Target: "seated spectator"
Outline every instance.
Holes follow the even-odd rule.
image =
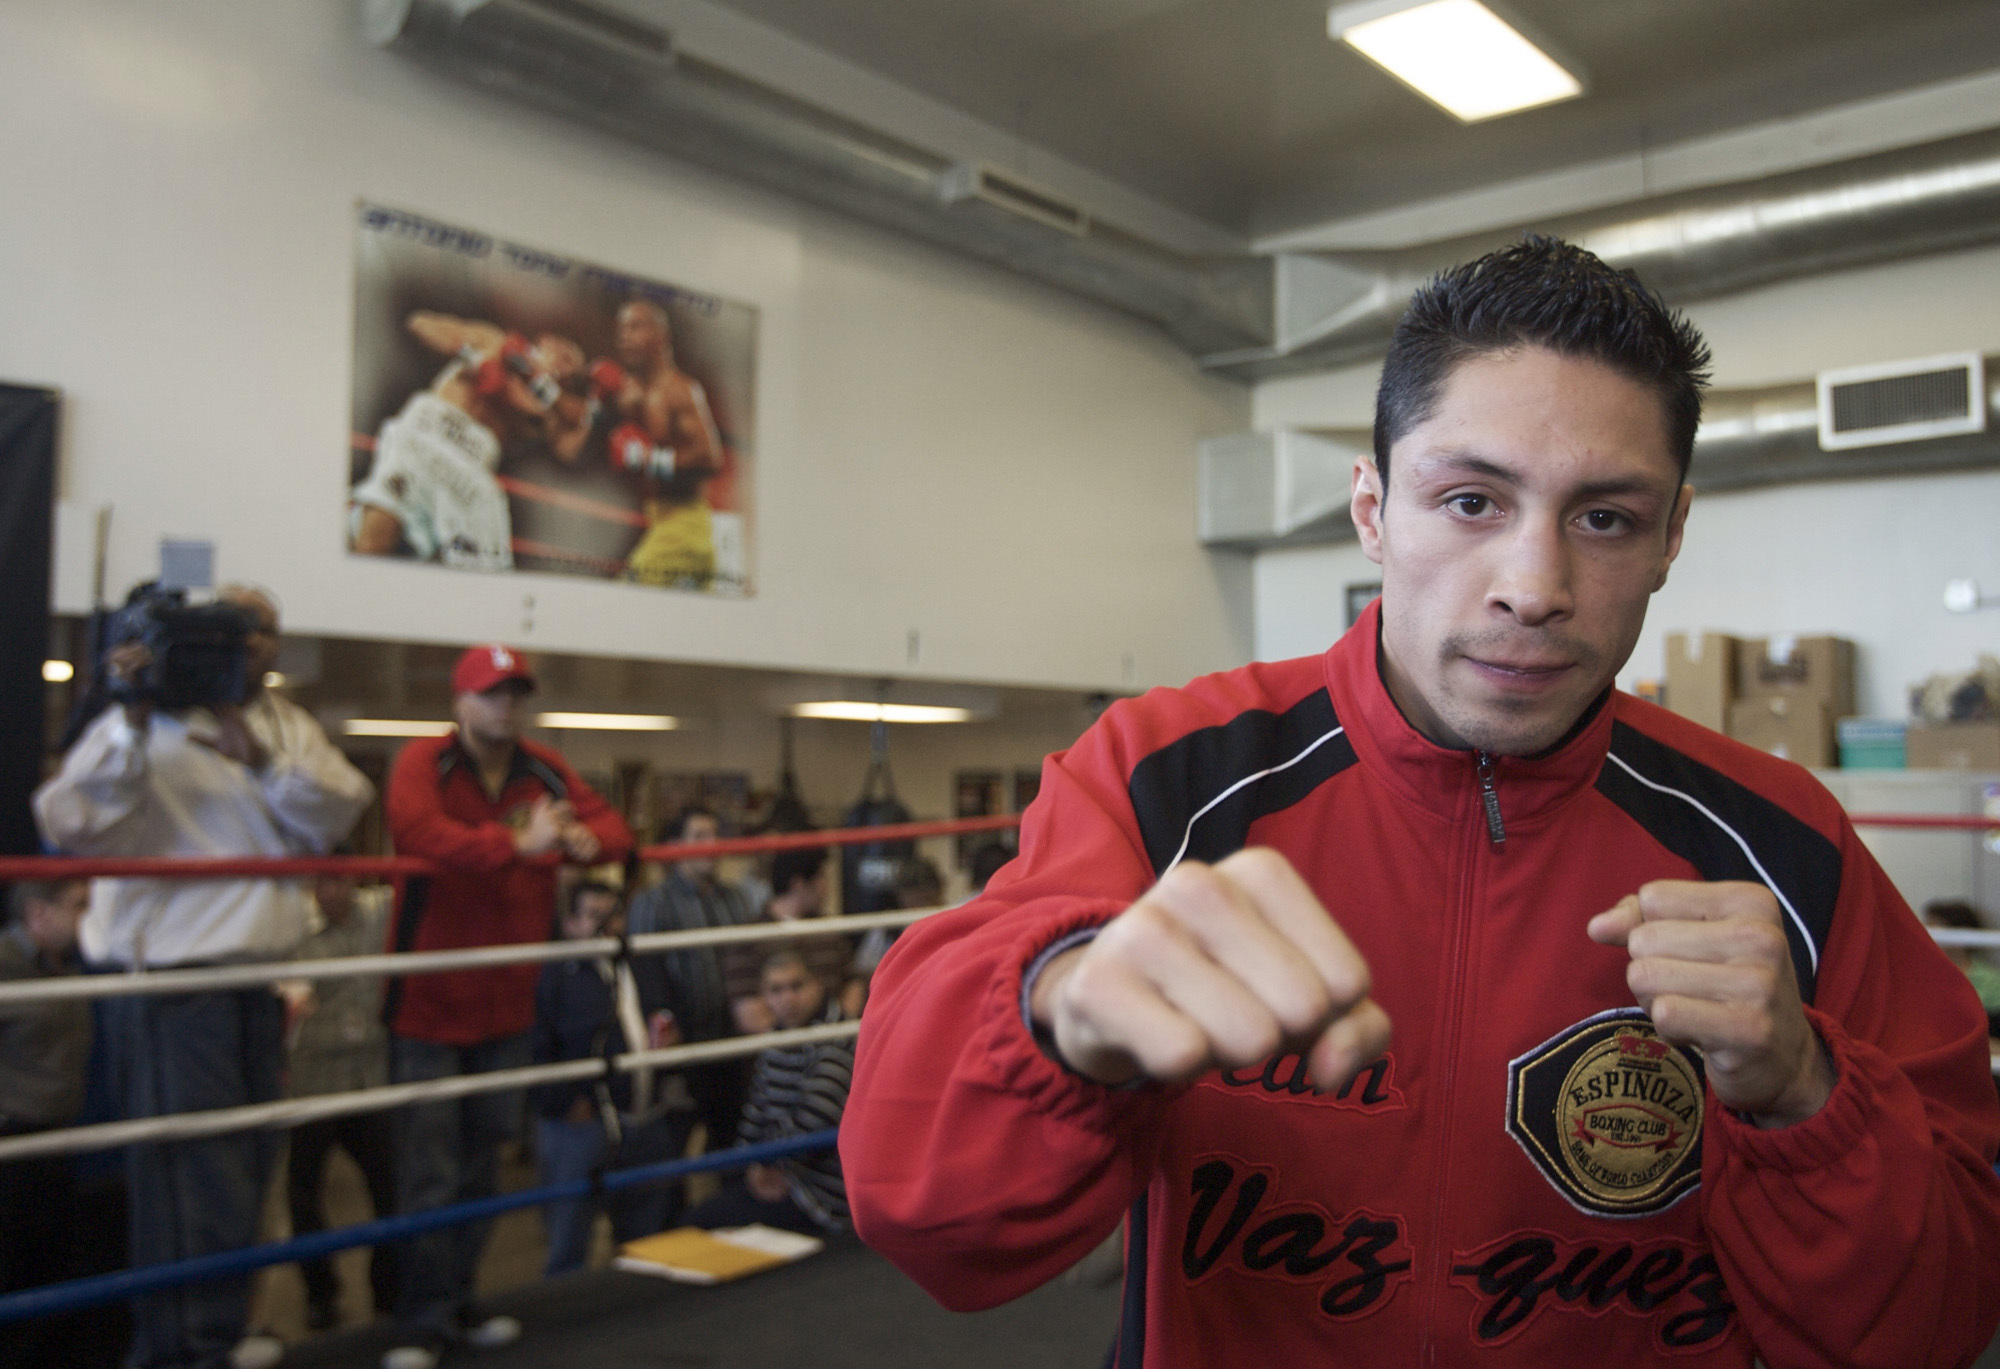
[[[586,1081],[539,1086],[533,1091],[543,1185],[586,1179],[593,1173],[666,1161],[684,1153],[694,1119],[693,1104],[680,1074],[616,1074],[608,1085],[608,1103],[616,1112],[616,1137],[608,1136],[596,1084]],[[544,965],[537,987],[533,1044],[536,1063],[597,1057],[679,1043],[661,958],[645,955],[620,965],[608,959],[556,961]],[[582,1198],[545,1205],[548,1248],[545,1272],[550,1276],[582,1268],[588,1259],[595,1216],[601,1205],[609,1214],[615,1238],[622,1243],[664,1229],[679,1212],[683,1187],[677,1183],[625,1189],[597,1199]],[[557,928],[562,939],[579,940],[618,934],[624,922],[617,889],[605,882],[583,881],[572,889]]]
[[[82,1108],[92,1033],[90,1005],[83,999],[0,1006],[0,1135],[15,1135],[70,1125]],[[0,1161],[0,1294],[72,1278],[77,1265],[73,1246],[77,1201],[70,1155]],[[0,935],[0,981],[21,981],[76,973],[77,928],[89,905],[88,881],[24,881],[12,886],[12,917]],[[10,1369],[59,1363],[56,1325],[43,1319],[0,1328],[0,1365]]]
[[[776,943],[765,941],[740,943],[722,948],[723,979],[736,1029],[744,1035],[773,1030],[773,1019],[761,992],[762,966],[777,945],[796,949],[813,975],[848,1018],[858,1018],[865,998],[865,984],[850,972],[855,947],[849,937],[828,935]],[[828,886],[827,855],[823,848],[779,851],[771,868],[772,897],[765,905],[759,921],[787,923],[823,917]]]
[[[829,1148],[764,1164],[754,1164],[690,1214],[688,1224],[711,1229],[757,1223],[814,1234],[838,1233],[850,1224],[838,1151]],[[739,1136],[740,1145],[770,1142],[838,1126],[850,1085],[853,1062],[852,1040],[770,1049],[758,1054]],[[797,950],[788,948],[770,954],[762,966],[762,995],[777,1027],[787,1029],[840,1020],[839,1011]]]
[[[298,989],[287,994],[295,1016],[286,1091],[295,1098],[381,1087],[388,1083],[387,1034],[381,1015],[383,984],[381,976],[354,976],[297,982]],[[292,1130],[287,1171],[287,1197],[294,1237],[325,1230],[325,1179],[328,1162],[335,1148],[345,1151],[363,1176],[376,1215],[387,1216],[395,1210],[393,1126],[389,1112],[369,1112],[307,1122]],[[378,954],[383,948],[393,894],[386,884],[359,888],[346,876],[322,875],[315,880],[314,897],[321,924],[298,949],[300,960]],[[325,1331],[338,1323],[339,1289],[331,1259],[324,1256],[299,1262],[307,1293],[306,1326]],[[370,1314],[393,1311],[397,1287],[392,1245],[369,1252]]]

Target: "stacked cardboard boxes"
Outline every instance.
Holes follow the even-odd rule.
[[[1740,643],[1736,663],[1736,700],[1728,707],[1726,732],[1734,739],[1809,766],[1832,766],[1836,761],[1835,721],[1855,713],[1855,653],[1852,641],[1830,636],[1776,636]]]
[[[1736,638],[1718,632],[1672,633],[1666,639],[1666,707],[1718,733],[1727,729],[1727,709],[1737,696],[1737,661],[1742,644]]]
[[[1933,724],[1912,723],[1906,735],[1907,763],[1910,768],[1933,768],[1990,771],[2000,771],[2000,720]]]

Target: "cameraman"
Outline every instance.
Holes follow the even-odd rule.
[[[108,710],[91,724],[33,800],[44,840],[65,852],[93,856],[276,857],[322,854],[343,838],[374,795],[370,783],[336,750],[309,713],[263,688],[277,655],[278,612],[267,595],[245,587],[228,587],[218,596],[247,618],[243,702],[167,711],[141,698]],[[282,1052],[282,1006],[268,987],[109,999],[101,1007],[121,1115],[133,1118],[220,1108],[277,1099]],[[97,881],[80,936],[87,961],[121,970],[284,959],[299,945],[309,925],[310,885],[299,880],[104,879]],[[276,1148],[275,1133],[248,1133],[128,1148],[133,1266],[179,1259],[252,1244]],[[221,1364],[244,1333],[251,1281],[246,1275],[192,1284],[134,1300],[133,1369]],[[152,659],[146,646],[129,642],[106,653],[105,666],[118,696],[130,698]]]

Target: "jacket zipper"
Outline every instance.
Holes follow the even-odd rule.
[[[1434,1336],[1439,1301],[1452,1256],[1444,1234],[1452,1142],[1452,1119],[1457,1115],[1454,1098],[1459,1037],[1466,978],[1465,970],[1473,916],[1473,899],[1479,850],[1473,828],[1467,828],[1463,865],[1453,914],[1452,949],[1448,963],[1449,1009],[1440,1038],[1444,1052],[1438,1094],[1441,1117],[1430,1218],[1425,1236],[1431,1249],[1422,1255],[1428,1268],[1422,1284],[1423,1304],[1420,1316],[1420,1366],[1434,1365],[1439,1345]],[[1504,841],[1491,757],[1481,751],[1477,757],[1480,807],[1490,842],[1496,847]]]
[[[1487,752],[1479,751],[1476,755],[1477,774],[1480,787],[1480,796],[1489,840],[1495,846],[1505,845],[1506,835],[1497,790],[1495,786],[1495,762]]]

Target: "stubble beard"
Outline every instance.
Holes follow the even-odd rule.
[[[1460,693],[1449,692],[1434,705],[1439,718],[1471,749],[1494,756],[1523,757],[1539,755],[1562,741],[1609,682],[1610,672],[1602,670],[1603,654],[1586,642],[1558,634],[1535,632],[1525,639],[1519,634],[1466,633],[1449,635],[1439,647],[1440,678],[1449,679],[1454,669],[1472,671],[1471,661],[1522,655],[1552,657],[1569,662],[1573,677],[1597,682],[1578,696],[1565,687],[1560,696],[1540,698],[1498,696],[1477,704]]]

